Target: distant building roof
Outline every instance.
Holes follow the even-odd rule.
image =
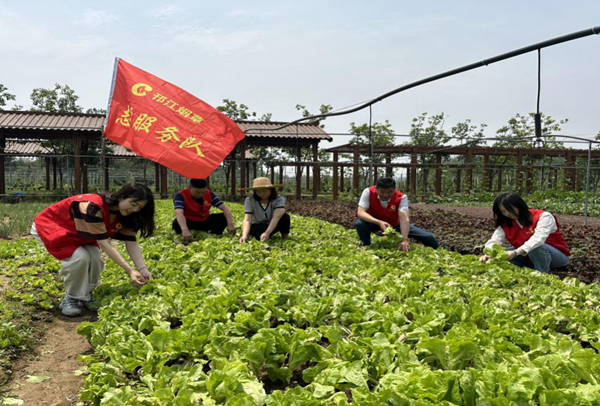
[[[19,141],[10,139],[6,141],[5,153],[24,156],[31,155],[29,156],[44,155],[55,155],[52,150],[42,146],[41,141]],[[106,156],[113,157],[117,156],[124,157],[133,157],[138,155],[121,145],[110,143],[108,145],[112,152],[108,152]]]
[[[15,139],[17,131],[76,131],[101,133],[105,116],[101,114],[33,112],[27,111],[6,111],[0,110],[0,129],[12,130],[10,137]],[[252,138],[257,137],[277,139],[291,139],[324,140],[331,141],[332,137],[325,132],[317,123],[303,123],[289,126],[279,130],[274,130],[286,124],[282,122],[237,121],[238,126],[244,131],[249,130],[255,130],[247,133],[247,137]]]
[[[247,133],[247,137],[287,138],[290,139],[295,139],[299,138],[304,139],[323,140],[332,141],[332,137],[317,123],[303,123],[291,125],[279,130],[274,130],[288,123],[282,122],[268,122],[246,121],[235,121],[243,131],[254,130]]]
[[[101,131],[105,115],[99,114],[67,113],[69,114],[23,111],[0,111],[0,129],[27,130],[58,130],[62,131],[66,130],[71,131]]]

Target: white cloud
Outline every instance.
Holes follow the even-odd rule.
[[[150,13],[152,17],[159,19],[168,19],[184,15],[184,10],[180,7],[176,5],[170,5],[162,7],[153,9]]]
[[[96,10],[86,9],[83,13],[80,19],[73,22],[74,25],[80,26],[84,26],[90,28],[94,28],[112,23],[117,21],[121,18],[117,15],[107,10]]]
[[[225,17],[229,19],[235,19],[242,20],[255,19],[270,18],[277,17],[280,13],[275,10],[257,10],[239,9],[229,11],[225,13]]]
[[[214,28],[186,30],[184,26],[177,33],[171,37],[173,42],[185,45],[196,45],[201,49],[208,50],[223,54],[235,52],[249,51],[254,52],[263,50],[265,48],[262,42],[265,36],[265,32],[261,30],[248,30],[228,31]]]
[[[38,24],[27,21],[23,16],[5,9],[0,2],[0,25],[4,33],[0,37],[0,54],[10,55],[12,59],[17,60],[31,68],[39,69],[39,61],[50,63],[67,60],[80,61],[92,57],[98,57],[105,54],[114,54],[115,49],[104,36],[94,35],[63,36],[58,34],[55,26]]]

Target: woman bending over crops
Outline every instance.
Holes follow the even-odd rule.
[[[496,244],[507,247],[508,261],[520,267],[526,266],[537,270],[546,273],[552,269],[565,266],[569,261],[570,252],[560,230],[560,226],[556,218],[550,213],[542,210],[530,209],[526,203],[517,193],[506,193],[497,197],[493,204],[493,210],[496,229],[489,241],[485,243],[486,248]],[[480,256],[480,261],[486,262],[491,258],[487,255]]]
[[[260,177],[253,180],[253,186],[246,189],[253,190],[253,195],[246,198],[245,203],[245,214],[242,229],[241,243],[247,242],[250,236],[254,237],[264,242],[268,240],[271,235],[275,233],[280,232],[283,239],[288,237],[290,230],[290,217],[285,211],[285,198],[277,194],[276,188],[282,185],[272,185],[268,178]]]
[[[92,292],[99,283],[99,278],[104,266],[99,247],[115,262],[128,273],[132,284],[140,287],[153,277],[146,266],[136,239],[137,231],[143,237],[152,236],[154,229],[154,198],[147,186],[138,183],[125,185],[115,194],[81,194],[70,197],[50,206],[37,215],[32,226],[31,233],[44,244],[49,253],[62,262],[62,267],[58,274],[63,275],[66,294],[59,307],[65,316],[79,316],[82,312],[82,307],[88,307],[93,300]],[[110,239],[123,240],[130,258],[136,266],[132,267],[110,243]]]

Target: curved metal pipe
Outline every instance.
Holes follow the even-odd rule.
[[[596,35],[600,34],[600,25],[594,27],[544,41],[521,48],[470,64],[419,80],[395,89],[358,106],[347,110],[306,117],[290,122],[282,126],[268,131],[276,131],[304,121],[349,114],[363,109],[400,92],[431,82],[471,70],[533,51],[592,35]],[[264,131],[257,129],[248,129],[244,133],[255,132],[260,133]]]

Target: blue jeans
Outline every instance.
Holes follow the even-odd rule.
[[[436,249],[440,246],[432,234],[415,226],[411,223],[408,237],[413,238],[420,242],[424,245]],[[367,246],[371,244],[371,233],[381,230],[378,225],[364,221],[360,219],[357,219],[356,224],[356,228],[359,237],[363,244],[363,245]],[[400,233],[400,225],[394,228]]]
[[[510,262],[519,267],[532,267],[532,265],[525,260],[529,258],[533,264],[533,269],[534,269],[543,273],[547,273],[552,269],[562,267],[568,264],[570,260],[566,255],[559,250],[548,244],[543,244],[543,245],[529,252],[527,257],[517,256],[513,259]],[[509,250],[514,250],[513,246],[506,249]]]

